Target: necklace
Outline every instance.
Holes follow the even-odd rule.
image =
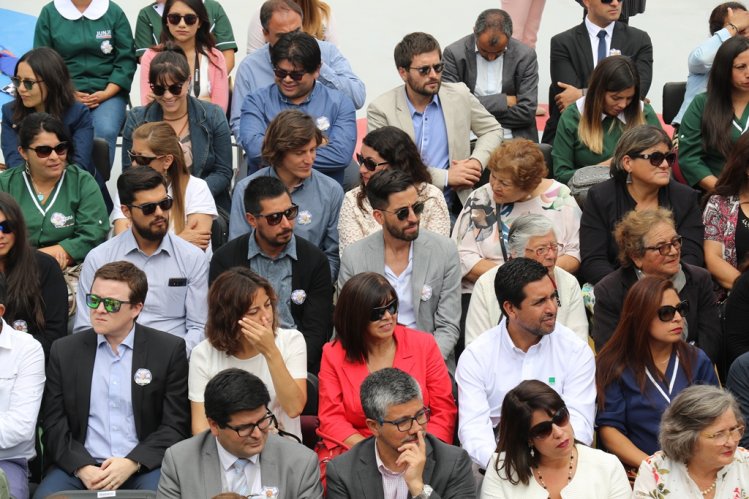
[[[179,121],[180,120],[187,116],[188,112],[189,111],[184,111],[186,112],[182,115],[176,118],[168,119],[170,118],[163,117],[163,120],[169,122]]]
[[[36,192],[36,197],[40,203],[43,201],[46,195],[43,192],[37,185],[34,180],[29,168],[27,167],[25,172],[28,176],[31,181],[33,187]],[[54,187],[54,185],[51,189],[50,187],[48,194],[49,194]]]
[[[574,463],[574,451],[570,456],[570,460],[567,483],[569,484],[572,479]],[[539,468],[536,464],[535,470],[537,474],[540,485],[548,492],[548,488],[544,482]],[[548,499],[551,499],[550,495]]]
[[[702,496],[706,496],[710,493],[716,488],[717,482],[717,476],[716,474],[716,478],[708,488],[703,490],[699,490],[702,495]],[[692,479],[696,486],[696,479],[695,481],[693,477]],[[688,466],[686,469],[688,474],[689,474]]]

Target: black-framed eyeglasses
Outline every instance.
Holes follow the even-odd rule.
[[[398,220],[402,221],[409,217],[409,211],[412,210],[416,216],[420,216],[424,210],[425,206],[425,201],[419,201],[412,205],[403,207],[393,211],[382,209],[378,210],[385,212],[394,214]]]
[[[273,70],[275,76],[281,80],[283,80],[288,76],[294,81],[301,81],[304,76],[307,72],[303,70],[299,70],[289,71],[281,69],[275,66]]]
[[[548,437],[553,431],[553,425],[560,427],[567,425],[569,421],[570,414],[566,406],[562,406],[552,417],[551,419],[537,424],[529,430],[529,439],[543,439]]]
[[[68,142],[61,142],[54,146],[43,145],[35,147],[28,147],[29,150],[35,151],[36,155],[41,159],[49,157],[53,151],[59,156],[65,155],[69,149],[69,145]]]
[[[132,163],[133,162],[140,166],[149,166],[154,160],[163,158],[166,155],[147,156],[135,153],[132,151],[127,151],[129,157]]]
[[[408,67],[407,70],[415,70],[422,76],[428,76],[432,70],[438,75],[442,73],[444,69],[445,64],[441,61],[440,63],[418,67]]]
[[[181,83],[176,83],[169,85],[164,85],[151,83],[150,87],[154,95],[160,97],[164,95],[167,90],[173,95],[176,96],[181,95],[185,82]]]
[[[384,165],[390,163],[387,161],[379,162],[379,163],[372,159],[364,157],[361,153],[357,153],[356,156],[358,164],[366,169],[371,172],[375,170],[379,166]]]
[[[668,305],[660,307],[657,311],[657,315],[659,319],[663,322],[668,322],[673,320],[677,311],[684,318],[689,311],[689,305],[688,300],[684,300],[675,306]]]
[[[292,204],[292,206],[286,210],[269,214],[256,214],[255,217],[261,217],[265,218],[268,225],[273,226],[280,224],[284,217],[290,221],[296,218],[298,214],[299,208],[297,204]]]
[[[662,243],[654,246],[645,247],[644,250],[648,250],[657,251],[663,256],[668,255],[671,251],[672,247],[679,251],[682,246],[682,236],[676,236],[669,242]]]
[[[89,293],[85,296],[86,300],[86,304],[90,309],[95,310],[103,303],[106,313],[116,313],[120,311],[122,304],[128,304],[131,302],[108,297],[101,297],[95,294]]]
[[[0,223],[0,232],[3,234],[10,234],[14,233],[15,228],[14,228],[12,223],[10,221],[6,220],[1,222]]]
[[[379,425],[387,424],[395,425],[398,431],[405,432],[411,430],[414,421],[422,426],[428,423],[430,419],[431,411],[429,407],[424,407],[413,416],[409,417],[405,417],[392,421],[382,419],[378,419]]]
[[[376,322],[382,320],[386,312],[393,316],[398,313],[398,308],[399,304],[397,296],[392,301],[382,306],[372,308],[370,318],[370,322]]]
[[[187,26],[191,26],[195,24],[199,19],[197,15],[193,14],[187,14],[183,15],[176,13],[171,13],[166,16],[168,24],[176,26],[180,24],[181,20],[183,20]]]
[[[222,427],[230,429],[236,432],[238,436],[243,438],[250,436],[254,431],[256,427],[258,429],[263,432],[276,423],[275,415],[268,411],[264,417],[255,423],[249,423],[237,426],[234,426],[227,423]]]
[[[666,161],[669,167],[673,165],[676,159],[676,154],[672,152],[665,153],[657,151],[652,153],[646,154],[632,154],[631,157],[634,158],[638,158],[648,160],[652,166],[657,167],[661,166],[664,160]]]
[[[13,85],[16,89],[20,89],[21,85],[24,85],[25,90],[30,91],[32,90],[34,85],[42,82],[45,80],[40,80],[22,79],[15,76],[10,78]]]
[[[133,205],[135,204],[126,205],[132,208],[137,208],[141,210],[143,214],[147,216],[154,214],[158,206],[162,211],[166,211],[170,210],[173,204],[173,200],[169,195],[167,197],[157,202],[147,203],[140,205]]]

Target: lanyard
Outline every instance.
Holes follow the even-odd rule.
[[[669,392],[670,393],[666,394],[660,385],[656,381],[652,375],[646,367],[645,371],[647,376],[652,383],[660,393],[669,405],[671,402],[670,394],[672,393],[676,378],[679,366],[679,359],[677,355],[675,361],[675,362],[671,379],[668,388]]]

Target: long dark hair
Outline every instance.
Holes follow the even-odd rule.
[[[195,12],[199,19],[200,26],[197,30],[195,37],[195,47],[196,53],[205,55],[212,64],[215,64],[209,54],[210,50],[216,47],[215,38],[210,30],[211,22],[206,8],[202,0],[167,0],[164,6],[162,18],[162,30],[160,40],[162,44],[174,40],[169,28],[167,17],[174,3],[179,2],[183,3],[188,7]]]
[[[749,49],[749,39],[743,36],[734,36],[722,44],[715,56],[707,85],[707,97],[701,123],[702,140],[704,149],[715,149],[724,157],[728,157],[732,148],[731,129],[734,112],[732,98],[734,92],[732,75],[734,59],[740,54]]]
[[[41,330],[45,328],[44,308],[40,292],[40,281],[34,249],[28,242],[26,224],[20,207],[14,198],[8,193],[0,192],[0,211],[4,214],[7,221],[12,227],[15,235],[15,242],[5,258],[4,265],[4,272],[8,291],[5,305],[6,309],[4,317],[7,323],[11,323],[17,319],[23,319],[31,322],[32,329]]]
[[[21,63],[27,63],[35,75],[35,79],[43,82],[47,94],[43,96],[45,112],[63,121],[65,114],[75,101],[74,89],[67,66],[62,58],[55,50],[48,47],[41,47],[26,52],[18,61],[13,75],[18,76],[18,68]],[[35,109],[24,107],[20,92],[16,92],[14,102],[13,122],[17,124],[27,116],[35,111]]]
[[[749,187],[749,134],[742,134],[734,145],[728,157],[725,165],[715,185],[715,194],[726,197],[734,195],[738,196],[741,191]]]

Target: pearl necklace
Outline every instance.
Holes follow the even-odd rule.
[[[567,483],[569,484],[572,479],[574,463],[574,451],[570,456],[570,460]],[[535,469],[540,484],[548,493],[548,488],[544,482],[539,468],[536,464]],[[547,499],[551,499],[550,495]]]
[[[717,475],[715,479],[713,482],[708,488],[704,490],[699,490],[702,495],[702,496],[706,496],[716,488],[717,482]],[[685,469],[687,470],[687,474],[689,474],[688,467]],[[693,477],[692,479],[696,485],[696,479],[695,481]]]

